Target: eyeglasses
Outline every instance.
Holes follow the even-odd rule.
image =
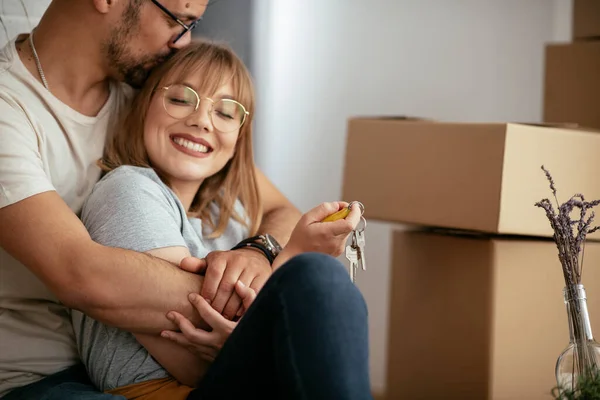
[[[211,107],[208,111],[214,128],[220,132],[227,133],[238,130],[244,123],[249,113],[241,103],[231,99],[220,99],[216,101],[207,97],[200,97],[195,90],[185,85],[179,84],[175,84],[167,87],[162,87],[163,92],[163,105],[166,112],[172,117],[178,119],[182,119],[191,115],[198,110],[201,100],[207,100],[211,102]]]
[[[188,32],[190,32],[197,27],[198,23],[200,22],[202,18],[197,19],[188,25],[186,24],[160,3],[156,0],[151,0],[156,6],[160,8],[163,12],[177,23],[182,26],[184,30],[172,41],[175,43]]]

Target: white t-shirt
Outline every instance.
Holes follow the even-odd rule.
[[[97,116],[91,117],[80,114],[57,99],[27,70],[17,54],[13,39],[0,52],[0,209],[42,192],[55,191],[77,215],[80,211],[83,203],[102,173],[95,163],[102,155],[107,131],[114,123],[118,113],[131,96],[131,89],[122,83],[111,83],[110,97]],[[36,381],[76,363],[78,358],[69,312],[32,272],[0,248],[0,398],[10,390]]]

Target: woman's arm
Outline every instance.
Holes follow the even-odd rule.
[[[255,169],[258,187],[261,197],[264,213],[262,222],[259,228],[259,233],[268,233],[275,237],[282,246],[286,245],[294,228],[301,216],[300,212],[275,186],[257,167]]]
[[[168,265],[178,265],[183,258],[190,256],[186,240],[183,236],[182,229],[186,216],[173,194],[165,187],[152,170],[132,167],[120,167],[106,176],[97,184],[82,210],[81,218],[92,239],[103,245],[123,248],[141,252],[141,256],[154,259]],[[177,379],[188,384],[195,384],[206,365],[184,348],[178,348],[161,339],[158,332],[133,332],[136,339],[167,371]],[[94,375],[101,376],[106,373],[106,368],[121,368],[127,361],[110,361],[110,354],[89,353],[92,347],[107,345],[100,340],[80,341],[82,358],[89,369],[100,366]],[[131,338],[120,341],[119,337],[115,337],[111,345],[113,349],[131,345]],[[162,296],[159,290],[152,291],[142,287],[139,292],[149,296]],[[85,318],[82,324],[90,329],[98,329],[101,325],[89,323]],[[140,349],[135,345],[128,354],[132,355]],[[182,293],[183,299],[189,304],[188,293]],[[135,285],[135,282],[125,281],[123,285]],[[129,348],[120,348],[120,352],[128,352]],[[162,317],[169,323],[165,313]]]

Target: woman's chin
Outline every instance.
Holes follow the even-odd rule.
[[[154,165],[155,168],[162,171],[167,176],[169,181],[176,181],[194,183],[202,182],[220,170],[213,165],[199,165],[198,163],[180,162],[166,164],[161,167],[160,165]]]
[[[182,168],[178,169],[171,170],[169,174],[171,179],[183,182],[196,183],[200,183],[210,176],[212,174],[207,174],[206,171],[189,170]]]

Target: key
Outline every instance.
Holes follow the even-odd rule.
[[[350,263],[349,271],[351,280],[354,284],[355,282],[355,277],[356,271],[358,264],[358,252],[356,247],[352,245],[347,245],[346,248],[346,252],[345,254]]]
[[[366,241],[364,228],[362,229],[354,231],[355,239],[358,249],[358,262],[363,271],[366,271],[365,252]]]

